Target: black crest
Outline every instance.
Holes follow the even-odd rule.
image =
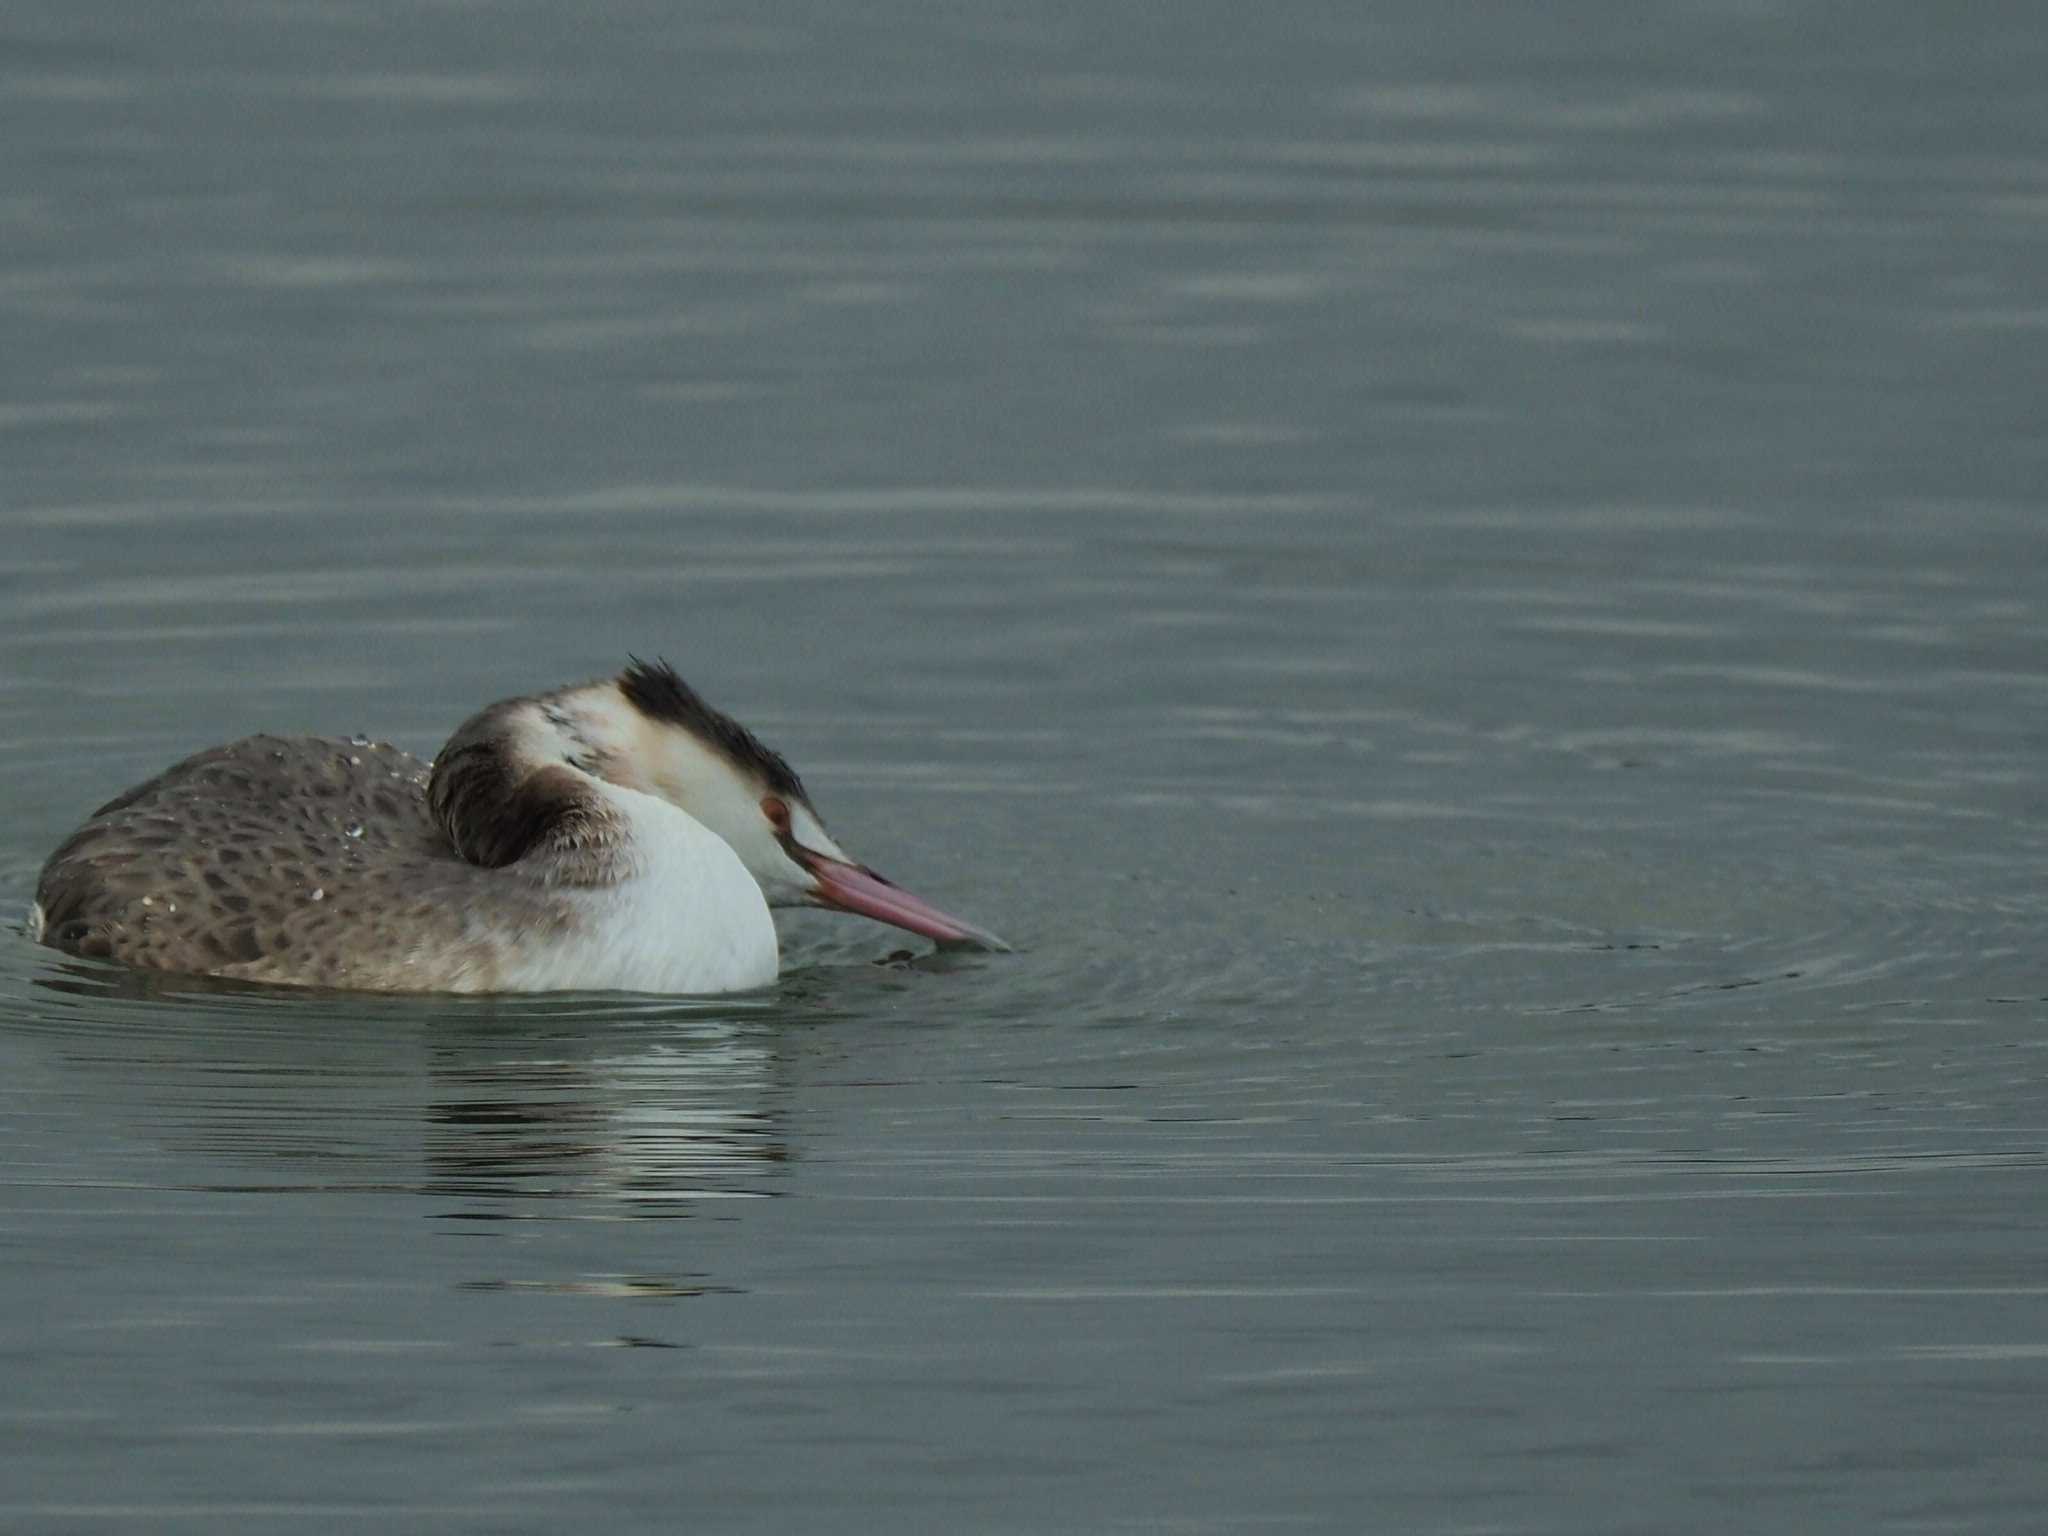
[[[706,703],[664,659],[651,664],[629,656],[630,664],[618,680],[624,697],[647,717],[675,724],[711,744],[737,766],[756,771],[774,793],[790,799],[808,801],[800,779],[786,761],[735,720]]]

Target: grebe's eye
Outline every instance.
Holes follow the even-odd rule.
[[[791,821],[789,808],[786,802],[778,796],[770,795],[763,797],[760,803],[762,811],[778,834],[786,835],[790,832]]]

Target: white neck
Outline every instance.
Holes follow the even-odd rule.
[[[574,930],[521,953],[505,980],[516,990],[610,989],[668,993],[713,993],[764,986],[773,981],[780,965],[777,933],[759,887],[727,843],[683,811],[656,796],[595,779],[596,790],[625,827],[624,877],[612,884],[557,892],[574,906],[582,920]]]

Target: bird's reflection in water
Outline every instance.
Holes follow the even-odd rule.
[[[705,1202],[771,1197],[787,1160],[785,1020],[768,999],[681,1000],[598,995],[492,1000],[398,999],[295,992],[73,964],[37,977],[3,1026],[51,1045],[82,1113],[153,1142],[152,1173],[190,1188],[394,1192],[433,1196],[428,1214],[462,1219],[670,1217],[690,1214]]]
[[[789,1157],[779,1110],[782,1092],[772,1034],[765,1023],[699,1014],[590,1031],[586,1019],[578,1034],[508,1032],[498,1023],[465,1024],[434,1036],[429,1060],[434,1096],[424,1115],[429,1190],[464,1198],[462,1214],[475,1219],[534,1213],[533,1202],[580,1202],[576,1215],[665,1216],[687,1214],[699,1201],[770,1196],[776,1168]]]

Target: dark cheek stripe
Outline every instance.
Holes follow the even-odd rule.
[[[437,760],[429,788],[429,804],[436,820],[466,862],[495,869],[514,862],[540,846],[585,840],[589,823],[598,818],[587,787],[569,770],[552,766],[520,775],[503,738],[454,746]]]

